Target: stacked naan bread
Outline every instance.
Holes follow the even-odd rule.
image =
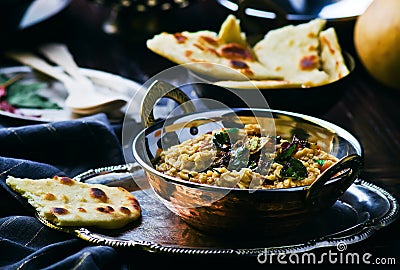
[[[229,15],[221,26],[219,33],[206,30],[194,32],[185,31],[172,34],[164,32],[157,35],[147,41],[147,47],[154,52],[178,64],[190,64],[186,66],[197,73],[212,77],[219,85],[238,88],[246,88],[252,84],[260,88],[271,88],[297,86],[305,87],[325,84],[339,79],[347,75],[349,71],[345,63],[340,45],[334,28],[325,29],[326,25],[326,20],[318,18],[299,25],[290,25],[269,31],[264,37],[253,46],[248,44],[245,33],[241,32],[240,21],[233,15]]]

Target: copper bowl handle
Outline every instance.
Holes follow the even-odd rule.
[[[319,204],[320,193],[325,183],[332,179],[336,175],[340,173],[341,180],[339,179],[340,182],[334,191],[336,192],[335,196],[330,196],[336,198],[343,194],[359,175],[363,166],[363,161],[361,156],[357,154],[352,154],[342,158],[335,164],[322,173],[318,179],[312,184],[308,187],[306,195],[306,202],[311,206],[315,206]]]
[[[184,113],[195,112],[195,107],[188,96],[184,92],[178,88],[164,81],[156,80],[150,86],[143,100],[141,107],[140,114],[142,122],[147,128],[155,123],[155,117],[154,119],[153,109],[158,99],[163,97],[172,99],[180,105]]]

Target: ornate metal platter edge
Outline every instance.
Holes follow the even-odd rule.
[[[395,197],[384,189],[364,180],[358,179],[352,184],[354,186],[366,189],[385,199],[389,205],[387,210],[383,215],[378,218],[369,218],[357,224],[344,230],[306,241],[304,243],[272,246],[257,248],[239,248],[189,247],[168,245],[157,243],[153,241],[146,241],[133,239],[119,239],[96,232],[86,228],[71,228],[59,227],[42,220],[44,224],[52,228],[72,234],[80,238],[93,244],[137,249],[152,252],[156,252],[180,254],[205,254],[221,255],[250,256],[259,255],[261,252],[266,253],[295,253],[304,252],[323,247],[335,246],[340,243],[351,244],[365,240],[378,230],[390,224],[397,219],[400,213],[399,204]],[[103,180],[115,173],[119,174],[118,179],[125,179],[126,182],[134,182],[130,175],[140,170],[135,163],[130,164],[106,167],[88,171],[75,177],[77,181],[85,181],[100,176]],[[114,181],[116,177],[111,177]]]

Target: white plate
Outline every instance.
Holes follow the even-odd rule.
[[[11,77],[17,74],[22,74],[25,76],[18,82],[28,83],[41,82],[47,84],[46,88],[39,90],[42,95],[47,97],[53,102],[54,102],[64,109],[28,109],[20,108],[17,110],[21,113],[13,113],[0,110],[0,115],[9,117],[19,119],[37,122],[50,122],[70,120],[82,117],[83,116],[72,113],[69,109],[64,107],[64,101],[67,95],[67,93],[61,82],[52,79],[47,76],[35,71],[26,66],[17,66],[15,67],[0,68],[0,74],[6,75],[7,77]],[[129,102],[131,97],[133,97],[136,91],[140,89],[141,85],[138,83],[128,79],[109,73],[97,70],[81,68],[82,73],[92,79],[98,90],[109,94],[121,96]],[[124,116],[125,107],[120,110],[107,115],[110,121],[120,121]]]

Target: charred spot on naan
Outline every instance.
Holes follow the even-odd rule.
[[[299,62],[299,69],[302,70],[309,70],[318,69],[320,65],[319,63],[319,59],[318,55],[312,54],[310,55],[306,55],[301,58]]]

